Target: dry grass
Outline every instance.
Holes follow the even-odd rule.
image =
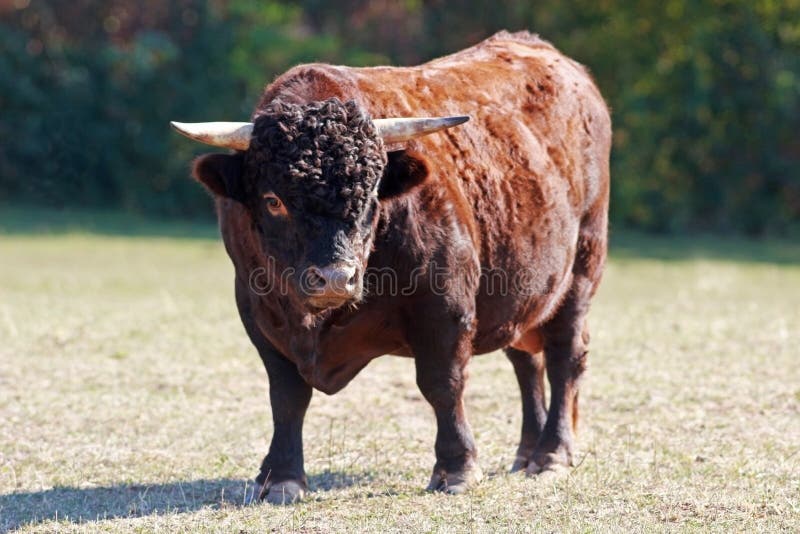
[[[233,299],[231,266],[209,228],[193,229],[191,238],[115,236],[88,233],[40,234],[6,221],[0,249],[0,531],[18,528],[28,531],[367,531],[371,532],[618,531],[799,531],[800,517],[800,247],[779,242],[757,243],[734,240],[655,240],[624,236],[618,241],[592,315],[592,351],[584,392],[579,464],[567,478],[538,480],[506,474],[516,446],[520,416],[518,393],[510,365],[499,353],[474,359],[467,403],[488,480],[466,497],[450,497],[423,492],[433,461],[434,416],[415,388],[411,360],[387,357],[375,361],[347,389],[333,397],[316,394],[306,422],[306,458],[312,491],[305,502],[294,507],[242,506],[242,501],[271,435],[266,376],[237,319]]]

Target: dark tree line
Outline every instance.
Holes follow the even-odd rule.
[[[800,0],[583,0],[565,1],[447,0],[344,0],[340,1],[154,0],[0,0],[0,204],[32,203],[56,206],[101,206],[148,213],[189,216],[209,213],[209,199],[187,179],[187,160],[203,149],[169,132],[167,120],[234,120],[246,118],[263,85],[294,63],[322,61],[352,64],[417,63],[467,46],[502,28],[533,30],[591,68],[613,110],[614,128],[612,219],[619,224],[660,231],[704,229],[753,233],[800,233]]]

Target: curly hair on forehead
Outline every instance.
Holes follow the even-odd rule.
[[[354,221],[365,209],[370,196],[374,193],[387,161],[383,143],[368,115],[353,100],[343,103],[337,98],[301,105],[275,101],[256,114],[250,147],[246,156],[246,174],[265,181],[286,195],[285,201],[295,210],[308,211]]]

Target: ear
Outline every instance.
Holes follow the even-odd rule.
[[[244,202],[244,193],[242,182],[243,154],[208,154],[197,158],[194,162],[192,174],[195,179],[206,187],[209,192],[216,196],[229,198],[240,202]]]
[[[378,188],[378,199],[388,199],[402,195],[419,185],[427,178],[429,171],[427,163],[423,156],[412,152],[402,151],[388,152],[388,162]]]

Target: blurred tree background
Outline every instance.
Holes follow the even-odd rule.
[[[198,0],[0,0],[0,205],[33,204],[60,207],[101,207],[169,216],[211,216],[209,198],[187,178],[189,159],[206,149],[172,133],[167,121],[240,120],[247,118],[264,85],[287,68],[300,62],[321,61],[354,65],[415,64],[469,46],[500,29],[529,29],[554,43],[562,51],[590,67],[612,109],[615,128],[612,179],[612,220],[619,225],[666,232],[711,231],[800,235],[800,0],[447,0],[304,0],[300,1]]]

